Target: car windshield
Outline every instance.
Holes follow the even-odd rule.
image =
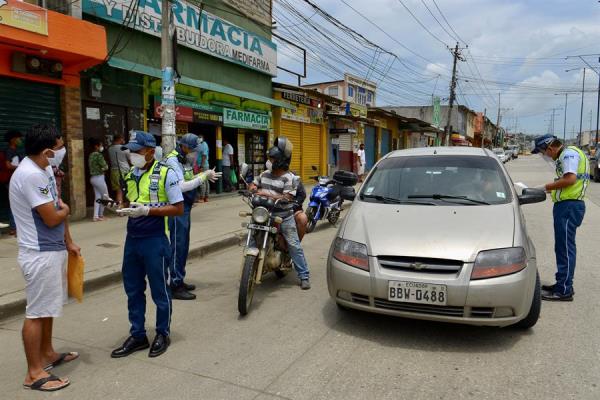
[[[431,202],[437,205],[470,205],[503,204],[510,202],[512,198],[508,183],[496,160],[486,156],[415,156],[393,157],[383,160],[379,163],[362,188],[360,197],[362,201],[391,203],[391,199],[408,204],[417,200]]]

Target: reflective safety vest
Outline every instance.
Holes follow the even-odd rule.
[[[182,164],[179,159],[180,153],[176,150],[172,150],[165,158],[165,159],[174,158],[176,158],[179,164],[182,165],[183,171],[184,181],[189,181],[193,179],[194,175],[192,167],[188,167]]]
[[[135,202],[154,207],[161,207],[169,204],[169,202],[165,186],[167,173],[171,169],[161,162],[155,161],[151,168],[148,169],[139,179],[133,175],[133,169],[124,177],[127,190],[126,196],[129,202]],[[165,226],[164,224],[165,233],[169,233],[168,226],[168,218],[164,216]],[[151,216],[146,218],[164,218]]]
[[[181,162],[180,159],[181,155],[177,150],[173,150],[166,156],[165,160],[169,160],[169,159],[173,158],[177,161],[178,167],[183,170],[184,181],[191,181],[194,177],[194,173],[192,167],[188,167]],[[197,192],[194,190],[190,190],[192,191],[183,192],[184,202],[189,206],[193,205],[195,201]]]
[[[556,163],[556,172],[558,179],[562,178],[564,174],[563,169],[563,163],[566,152],[566,148],[575,151],[579,154],[579,161],[577,171],[577,180],[573,185],[559,190],[552,190],[552,196],[553,202],[558,202],[568,200],[583,200],[585,196],[585,193],[590,181],[590,172],[589,161],[585,154],[580,149],[575,146],[570,146],[563,148]]]

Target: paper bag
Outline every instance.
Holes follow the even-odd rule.
[[[84,265],[84,259],[80,256],[69,253],[68,258],[68,269],[67,273],[68,287],[68,295],[73,298],[75,298],[78,302],[82,302],[83,297]]]

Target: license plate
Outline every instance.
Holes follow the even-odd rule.
[[[271,228],[268,226],[253,224],[248,224],[248,228],[250,229],[266,231],[270,231]]]
[[[437,305],[447,305],[447,289],[446,285],[432,284],[416,282],[402,281],[389,281],[388,290],[388,301],[415,303]]]

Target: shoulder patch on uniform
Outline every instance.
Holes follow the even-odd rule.
[[[48,185],[44,187],[38,187],[39,192],[44,195],[48,195],[50,190],[49,185]]]

